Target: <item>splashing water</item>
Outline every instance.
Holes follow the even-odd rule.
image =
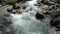
[[[31,5],[36,4],[36,1],[38,0],[34,0],[27,2]]]
[[[11,24],[10,28],[14,28],[13,29],[15,32],[15,34],[49,34],[49,30],[48,32],[49,28],[49,23],[48,25],[49,21],[49,18],[45,18],[41,20],[37,20],[35,17],[36,11],[35,11],[32,9],[33,11],[28,12],[30,11],[26,12],[25,12],[21,14],[11,14],[9,15],[13,17],[11,17],[13,23]],[[29,1],[28,4],[32,5],[37,2],[35,1],[37,0],[31,0],[33,1]],[[36,8],[34,7],[33,7],[32,8]]]

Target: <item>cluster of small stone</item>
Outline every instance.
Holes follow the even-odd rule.
[[[56,27],[57,28],[56,31],[60,31],[60,16],[59,18],[51,19],[50,22],[51,27]]]
[[[20,14],[24,11],[22,10],[26,8],[26,7],[21,8],[19,5],[18,6],[14,6],[10,9],[9,7],[7,10],[8,13],[16,14],[16,13]]]
[[[0,0],[0,7],[2,7],[6,5],[5,1],[4,3],[3,0]]]
[[[50,10],[54,10],[58,8],[59,7],[58,3],[54,2],[55,1],[45,0],[38,0],[37,3],[39,6],[43,6],[43,9]]]
[[[51,26],[53,27],[53,26],[57,28],[57,31],[60,31],[60,11],[52,13],[50,15],[52,19],[50,21]]]
[[[41,6],[42,4],[43,8],[43,9],[48,10],[44,13],[42,14],[49,15],[50,15],[52,19],[51,18],[50,23],[51,27],[56,27],[58,29],[55,31],[60,31],[60,8],[59,4],[55,1],[55,2],[51,0],[41,0],[37,1],[39,6]]]

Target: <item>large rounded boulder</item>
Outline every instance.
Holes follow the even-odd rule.
[[[44,17],[42,14],[36,13],[35,17],[37,18],[35,19],[43,19]]]

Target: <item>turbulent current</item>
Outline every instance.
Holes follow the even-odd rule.
[[[46,18],[42,19],[36,19],[35,15],[37,12],[37,11],[42,14],[42,12],[46,11],[42,9],[35,6],[34,5],[36,2],[36,0],[31,0],[33,1],[29,1],[25,2],[29,5],[27,6],[32,8],[30,9],[32,10],[28,10],[28,12],[22,12],[22,14],[10,14],[11,18],[9,18],[13,20],[11,20],[12,22],[12,23],[9,27],[9,28],[11,31],[12,33],[14,30],[14,34],[53,34],[55,33],[51,33],[50,28],[50,23],[49,25],[50,17],[48,16],[43,16]]]

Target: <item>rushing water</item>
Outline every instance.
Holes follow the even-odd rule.
[[[49,34],[50,28],[50,24],[49,23],[50,17],[49,16],[45,16],[45,17],[46,18],[42,19],[39,20],[35,18],[35,13],[36,15],[37,11],[40,12],[41,14],[41,11],[45,11],[44,10],[40,8],[40,10],[38,11],[38,7],[35,7],[34,5],[36,2],[36,0],[31,0],[33,1],[29,1],[26,3],[30,5],[27,5],[32,8],[31,12],[30,9],[28,12],[24,12],[21,14],[11,14],[9,15],[13,17],[11,17],[12,21],[12,25],[11,23],[10,28],[14,30],[15,32],[15,34]]]

